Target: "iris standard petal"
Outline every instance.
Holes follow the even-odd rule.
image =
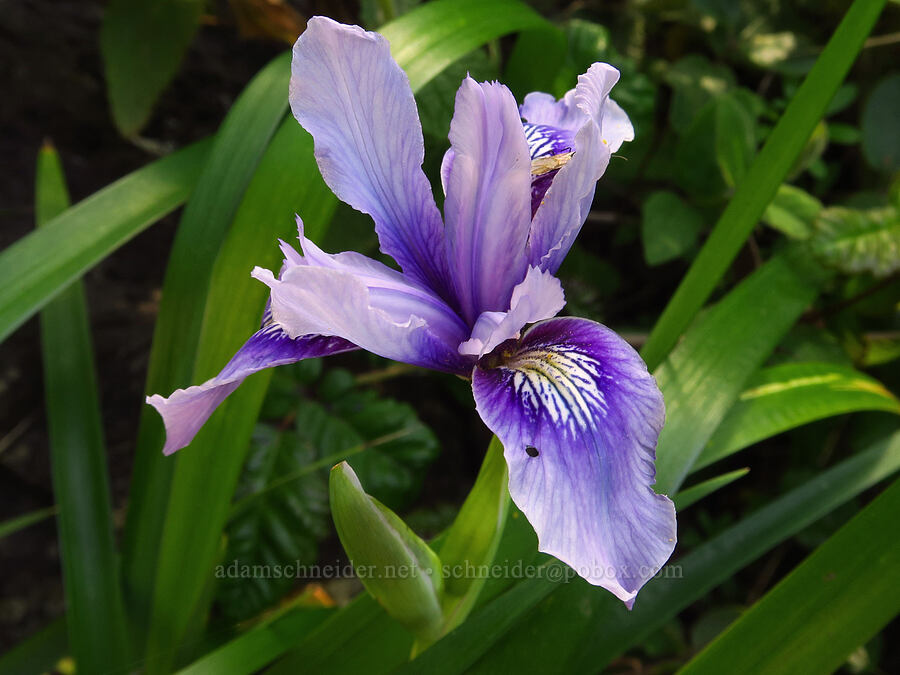
[[[292,339],[275,323],[262,328],[247,341],[217,376],[200,385],[177,390],[167,398],[157,395],[148,396],[146,401],[156,409],[163,418],[167,436],[163,452],[168,455],[188,445],[216,408],[250,375],[266,368],[292,363],[303,359],[324,356],[357,349],[355,345],[341,338],[313,335]]]
[[[513,287],[522,280],[527,268],[526,245],[531,218],[530,205],[531,162],[515,99],[506,87],[497,83],[477,83],[467,76],[458,90],[450,131],[451,153],[444,169],[447,195],[444,208],[446,223],[447,253],[454,292],[463,316],[471,325],[483,311],[501,311],[507,308]]]
[[[435,296],[423,293],[420,287],[398,284],[396,279],[383,279],[374,274],[367,276],[355,273],[347,268],[306,265],[296,265],[285,269],[279,280],[270,271],[256,268],[252,274],[271,287],[271,309],[274,319],[292,337],[313,334],[338,336],[383,357],[433,369],[457,373],[467,373],[471,368],[471,361],[458,354],[457,346],[468,334],[467,328],[455,314]]]
[[[421,168],[424,156],[424,146],[421,126],[407,76],[390,55],[389,44],[381,35],[353,26],[342,25],[324,17],[313,17],[294,45],[290,86],[290,103],[294,116],[314,138],[316,156],[323,178],[338,197],[355,208],[372,216],[383,252],[393,257],[407,273],[442,292],[445,283],[442,223],[427,179]]]
[[[459,346],[459,353],[480,357],[490,352],[505,341],[519,337],[522,329],[525,325],[555,316],[565,305],[564,293],[560,281],[548,272],[543,272],[536,268],[530,268],[524,280],[513,289],[509,310],[505,312],[483,312],[475,323],[471,338]]]
[[[538,534],[540,549],[569,564],[590,583],[607,588],[630,607],[640,587],[662,567],[673,551],[676,540],[675,512],[671,500],[653,492],[655,447],[665,417],[662,395],[637,353],[610,329],[585,319],[563,318],[541,322],[526,332],[517,345],[505,351],[501,363],[492,355],[482,360],[472,376],[477,409],[485,423],[502,441],[510,473],[509,492]]]
[[[609,92],[618,78],[618,70],[606,64],[595,63],[579,79],[576,89],[553,107],[543,99],[526,98],[523,114],[528,113],[528,123],[554,125],[553,121],[570,126],[575,113],[580,113],[581,123],[574,135],[574,154],[558,171],[535,213],[529,240],[530,264],[556,272],[566,255],[585,220],[590,209],[597,181],[603,174],[609,162],[612,142],[604,134],[603,123],[609,103]],[[610,127],[614,133],[612,139],[619,144],[628,136],[624,132],[621,107],[609,108]]]

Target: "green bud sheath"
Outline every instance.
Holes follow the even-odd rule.
[[[414,533],[396,514],[365,492],[352,468],[345,461],[332,468],[330,479],[330,497],[332,514],[340,540],[362,583],[392,617],[401,623],[421,640],[431,642],[440,635],[443,620],[441,607],[442,579],[440,559],[425,542]]]

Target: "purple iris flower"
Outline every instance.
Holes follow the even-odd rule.
[[[662,395],[638,354],[612,330],[583,318],[555,318],[566,302],[556,273],[588,214],[596,185],[614,151],[634,134],[627,116],[608,94],[620,75],[609,65],[595,62],[561,101],[541,92],[529,94],[520,108],[505,85],[464,80],[458,92],[441,177],[446,196],[443,221],[422,168],[424,153],[422,131],[410,85],[381,35],[316,16],[294,45],[289,99],[294,116],[314,138],[316,159],[325,181],[340,199],[373,218],[382,250],[398,263],[402,272],[354,252],[327,254],[306,237],[298,217],[300,253],[283,241],[284,264],[278,274],[257,267],[252,274],[272,289],[263,324],[217,376],[202,385],[147,399],[162,415],[167,432],[166,455],[187,445],[213,411],[249,375],[265,368],[361,348],[390,359],[471,378],[477,411],[504,445],[511,497],[535,527],[541,550],[565,562],[589,582],[607,588],[630,607],[640,587],[663,566],[675,547],[676,525],[673,502],[652,490],[656,442],[665,418]]]

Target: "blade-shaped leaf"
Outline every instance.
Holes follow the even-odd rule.
[[[121,245],[183,203],[193,188],[209,151],[209,141],[202,141],[172,154],[126,176],[56,216],[37,231],[26,236],[0,252],[0,341],[5,338],[70,283]]]
[[[696,484],[682,490],[675,496],[673,500],[678,511],[686,508],[714,492],[724,487],[741,478],[749,473],[749,468],[744,468],[723,474]]]
[[[900,612],[900,587],[895,574],[900,564],[900,550],[895,537],[897,515],[900,511],[900,481],[897,481],[837,532],[681,670],[684,674],[728,673],[826,673],[836,671],[853,650],[866,642]]]
[[[792,167],[841,83],[887,0],[856,0],[851,7],[759,152],[712,232],[656,324],[641,352],[644,359],[653,370],[662,361],[707,299],[729,266]]]
[[[900,269],[900,210],[893,205],[864,211],[840,207],[833,207],[822,210],[815,222],[815,231],[812,243],[813,251],[824,263],[850,274],[870,273],[877,277],[885,277]]]
[[[177,72],[183,56],[197,29],[204,4],[203,0],[112,0],[106,7],[101,32],[101,49],[104,61],[108,96],[114,121],[122,133],[127,136],[135,135],[147,121],[158,97]]]
[[[722,422],[694,465],[695,470],[717,461],[759,441],[792,428],[834,415],[863,410],[879,410],[900,414],[900,401],[876,380],[851,368],[829,363],[787,363],[761,370],[749,380],[738,401]]]
[[[804,258],[802,251],[789,251],[775,257],[740,284],[698,321],[655,373],[667,405],[667,422],[661,433],[657,449],[657,490],[662,493],[675,492],[693,465],[697,457],[738,397],[745,382],[763,362],[814,298],[823,279],[822,271]]]
[[[54,506],[24,514],[5,521],[0,524],[0,539],[4,538],[21,530],[55,515],[58,513],[58,508]]]
[[[128,654],[124,625],[124,609],[116,564],[105,448],[88,318],[83,288],[80,281],[75,281],[44,308],[41,314],[41,339],[54,492],[59,509],[58,526],[68,618],[69,640],[78,668],[86,672],[114,672],[124,668]],[[44,147],[38,156],[36,186],[36,214],[39,228],[68,205],[68,195],[59,157],[51,147]]]
[[[289,75],[289,57],[285,54],[275,59],[256,75],[236,101],[220,127],[195,190],[182,216],[170,256],[153,340],[147,379],[147,393],[167,392],[191,384],[194,353],[198,341],[211,271],[224,234],[231,223],[246,188],[287,106],[285,94]],[[163,426],[156,412],[148,406],[142,406],[123,548],[123,567],[132,623],[136,634],[144,635],[149,615],[153,580],[167,497],[174,463],[165,459],[159,451],[164,438]]]

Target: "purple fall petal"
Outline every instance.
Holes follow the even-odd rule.
[[[446,181],[445,213],[448,261],[456,297],[463,316],[471,324],[481,312],[506,310],[514,286],[522,279],[526,270],[526,243],[531,222],[530,205],[531,162],[515,99],[506,87],[497,83],[477,83],[467,76],[458,90],[450,131],[451,151],[442,172]]]
[[[314,138],[316,156],[323,178],[339,198],[373,217],[383,252],[393,257],[408,274],[440,291],[445,283],[442,224],[428,181],[421,168],[424,156],[423,138],[413,95],[406,75],[391,56],[388,42],[379,34],[340,24],[323,17],[313,17],[293,47],[290,101],[294,116]]]
[[[563,318],[541,322],[525,333],[517,347],[483,359],[473,373],[473,388],[478,411],[489,428],[502,440],[510,474],[510,494],[538,533],[540,549],[567,563],[590,583],[607,588],[630,607],[640,587],[659,570],[672,553],[677,538],[673,502],[653,492],[655,447],[665,417],[662,396],[637,353],[610,329],[585,319]]]
[[[216,408],[250,375],[266,368],[292,363],[304,359],[324,356],[357,349],[355,345],[340,338],[311,335],[291,340],[278,325],[272,324],[262,328],[249,339],[216,377],[200,385],[176,390],[167,399],[157,394],[147,397],[146,401],[156,409],[163,418],[167,436],[163,452],[168,455],[188,445]]]
[[[618,78],[618,70],[606,64],[595,63],[579,79],[576,88],[560,101],[552,104],[545,95],[530,94],[520,110],[529,123],[549,125],[571,130],[573,121],[580,113],[580,122],[574,137],[574,155],[556,174],[535,214],[529,241],[530,263],[555,273],[565,257],[586,218],[591,206],[596,184],[608,165],[612,146],[629,138],[630,123],[617,104],[610,105],[609,92]],[[610,138],[606,136],[603,126],[605,116],[609,116]]]
[[[509,312],[483,312],[475,323],[471,338],[459,346],[459,353],[480,357],[490,352],[499,345],[507,340],[519,337],[522,328],[527,324],[555,316],[565,305],[564,293],[560,281],[548,272],[542,272],[537,268],[529,268],[526,278],[513,289]]]

